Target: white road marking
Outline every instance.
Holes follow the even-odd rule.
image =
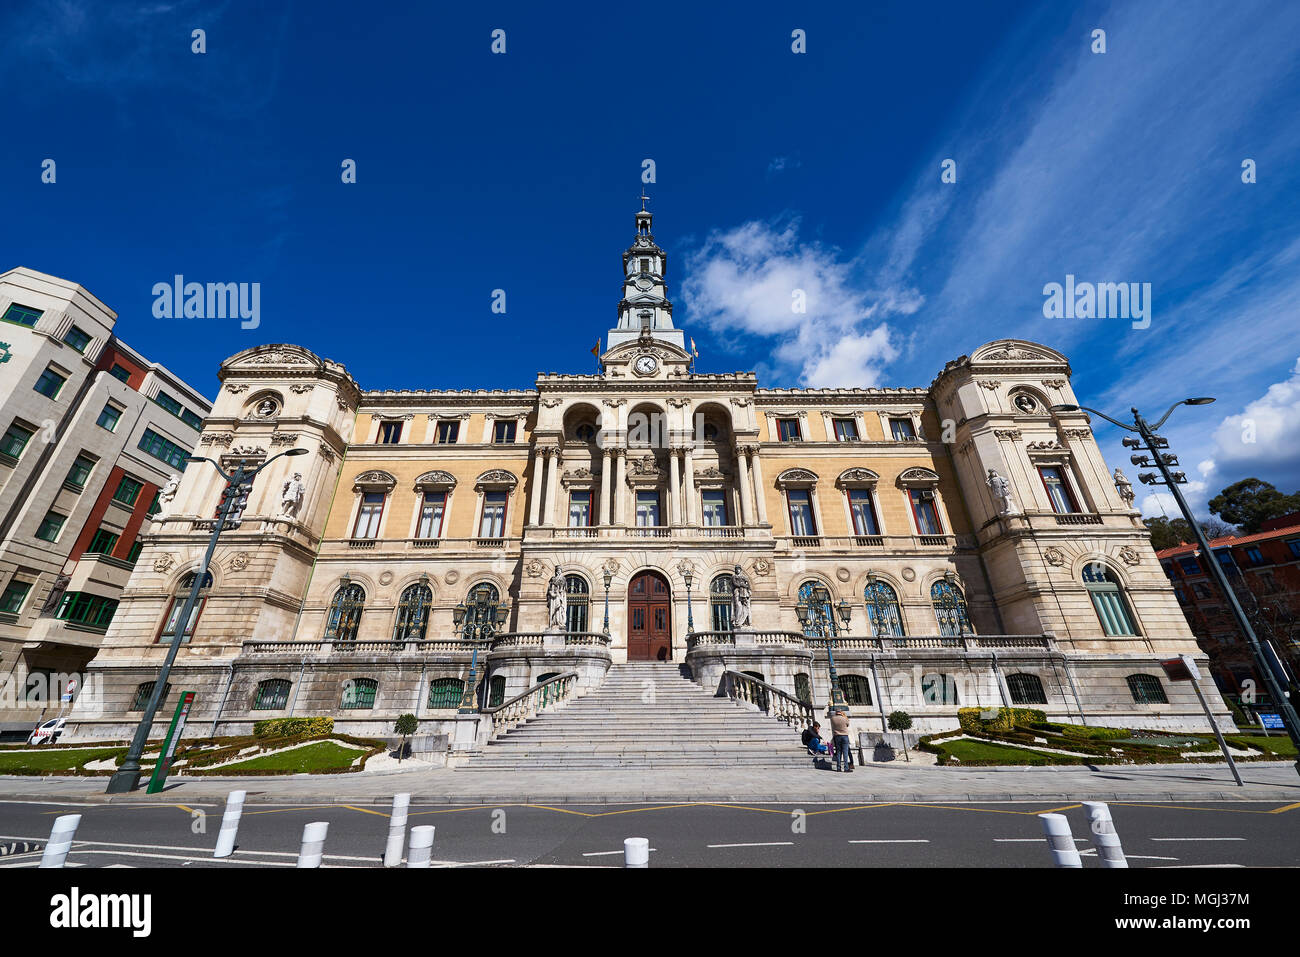
[[[584,852],[582,856],[587,857],[617,855],[621,855],[626,852],[622,849],[618,850],[599,852]],[[649,852],[656,852],[657,848],[649,848]]]
[[[1044,836],[1039,838],[996,839],[992,839],[996,842],[1008,843],[1025,842],[1042,843],[1047,841]],[[1088,843],[1087,839],[1081,838],[1074,838],[1075,843]]]
[[[1126,859],[1142,859],[1157,860],[1176,861],[1180,859],[1174,857],[1167,857],[1129,854],[1126,851],[1124,855]],[[1097,852],[1095,848],[1091,848],[1079,852],[1080,856],[1096,856]]]
[[[1154,837],[1149,840],[1160,842],[1202,841],[1244,841],[1248,839],[1240,837],[1168,837],[1158,838]]]
[[[711,849],[752,847],[777,846],[793,846],[793,842],[767,842],[763,843],[745,843],[727,844],[705,845]]]
[[[929,839],[865,839],[863,840],[849,840],[848,843],[853,844],[913,844],[930,843]]]

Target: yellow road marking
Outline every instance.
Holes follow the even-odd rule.
[[[1276,814],[1281,813],[1300,808],[1300,802],[1297,802],[1278,808],[1272,810],[1264,813]]]

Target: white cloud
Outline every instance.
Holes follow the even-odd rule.
[[[1284,486],[1283,491],[1293,491],[1300,483],[1300,359],[1288,378],[1269,387],[1263,396],[1248,403],[1241,413],[1225,418],[1214,432],[1215,459],[1223,473],[1238,477],[1254,475]]]

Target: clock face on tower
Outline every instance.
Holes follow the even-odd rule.
[[[658,366],[658,361],[654,355],[644,354],[637,357],[634,363],[634,369],[637,374],[644,375],[650,375],[654,373]]]

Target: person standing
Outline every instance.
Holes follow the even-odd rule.
[[[832,710],[830,717],[834,755],[835,771],[846,770],[850,772],[854,770],[849,732],[850,728],[848,712],[844,709],[838,708]]]

